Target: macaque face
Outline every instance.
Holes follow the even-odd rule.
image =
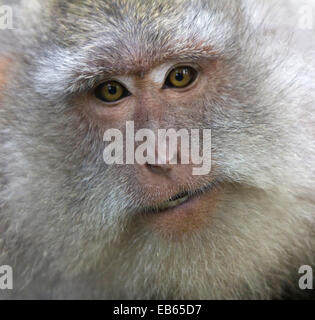
[[[312,166],[314,155],[313,119],[305,116],[305,108],[309,108],[310,90],[299,76],[299,65],[290,64],[292,79],[285,73],[286,57],[268,52],[261,41],[259,30],[256,38],[248,36],[254,32],[239,4],[222,1],[114,1],[93,1],[93,6],[81,1],[64,1],[53,0],[34,9],[26,8],[20,12],[25,28],[16,35],[28,40],[18,48],[8,67],[12,81],[6,81],[1,100],[0,141],[0,203],[1,207],[0,224],[5,239],[4,260],[14,266],[17,275],[16,296],[108,298],[264,298],[281,297],[288,286],[293,286],[299,265],[311,263],[313,237],[310,226],[313,222],[314,205],[311,196],[315,188]],[[186,129],[191,140],[193,130],[211,130],[211,145],[201,134],[199,147],[192,150],[192,139],[186,163],[182,144],[163,153],[158,150],[158,131]],[[127,163],[127,149],[135,151],[145,140],[135,139],[134,148],[127,138],[131,135],[127,128],[131,122],[135,134],[143,129],[151,131],[155,137],[146,144],[146,161]],[[123,163],[107,163],[104,153],[111,141],[109,130],[122,133]],[[207,150],[211,152],[211,167],[203,174],[194,174],[196,154],[205,156]],[[36,17],[30,22],[27,13]],[[298,86],[292,88],[293,77]]]
[[[137,70],[141,65],[136,68],[134,73],[131,69],[127,75],[113,75],[86,92],[75,97],[73,102],[77,107],[77,112],[83,115],[88,126],[92,124],[97,135],[101,136],[108,130],[113,128],[121,130],[126,138],[126,123],[132,121],[135,130],[150,129],[155,134],[154,143],[159,129],[172,130],[204,128],[210,125],[204,120],[206,106],[204,102],[210,96],[209,79],[219,76],[218,65],[216,61],[202,61],[198,64],[191,61],[179,63],[171,61],[149,67],[140,74]],[[185,164],[181,160],[182,150],[179,142],[174,154],[170,154],[169,143],[166,144],[165,152],[158,153],[158,142],[147,146],[155,157],[153,162],[137,163],[130,165],[113,166],[106,170],[111,170],[112,174],[125,177],[127,185],[132,186],[131,192],[137,195],[137,205],[131,204],[127,211],[140,217],[144,212],[146,224],[150,223],[163,234],[167,234],[174,239],[184,231],[194,231],[195,227],[202,227],[202,221],[210,216],[209,203],[214,205],[218,192],[215,187],[215,177],[208,172],[202,175],[194,176],[191,156]],[[215,82],[211,84],[211,90],[216,91],[218,87]],[[165,163],[161,164],[161,157],[165,158]],[[176,160],[173,164],[169,162]]]

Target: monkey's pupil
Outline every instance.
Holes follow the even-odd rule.
[[[183,72],[176,72],[175,79],[180,82],[181,81],[184,79],[184,75]]]
[[[114,95],[117,93],[117,90],[116,86],[108,85],[108,90],[109,94]]]

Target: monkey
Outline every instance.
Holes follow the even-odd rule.
[[[311,60],[302,59],[304,51],[294,47],[297,42],[275,30],[267,31],[268,19],[262,14],[257,21],[253,18],[262,6],[267,17],[273,9],[263,1],[191,0],[59,0],[4,1],[0,4],[13,7],[13,29],[1,30],[0,71],[0,265],[12,266],[13,273],[13,290],[0,290],[2,299],[279,299],[302,297],[307,295],[298,285],[300,265],[315,266],[315,204],[314,200],[315,184],[315,69]],[[148,129],[155,133],[159,129],[211,129],[211,171],[202,175],[192,175],[192,163],[149,162],[128,164],[108,163],[104,160],[104,133],[111,128],[124,133],[127,121],[133,121],[135,130]],[[315,39],[311,29],[309,39]],[[180,151],[174,157],[180,161]]]

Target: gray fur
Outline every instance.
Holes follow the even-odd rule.
[[[298,58],[298,52],[292,52],[289,43],[282,43],[276,54],[270,49],[277,40],[270,36],[266,44],[263,24],[253,26],[241,1],[167,0],[104,0],[78,1],[46,0],[29,6],[17,5],[18,28],[2,35],[6,44],[6,51],[13,59],[4,95],[0,103],[0,263],[12,265],[14,270],[14,289],[10,298],[172,298],[199,299],[282,298],[286,289],[297,291],[298,266],[305,264],[315,266],[314,243],[315,201],[315,123],[314,68]],[[169,124],[205,127],[211,127],[213,135],[214,174],[221,183],[224,196],[217,208],[213,219],[198,233],[186,237],[179,242],[164,238],[140,221],[133,209],[145,205],[154,195],[135,182],[132,169],[106,166],[101,156],[103,150],[102,135],[77,115],[71,98],[90,89],[106,75],[141,72],[171,57],[177,60],[219,59],[222,63],[226,84],[219,93],[210,91],[203,99],[204,114],[191,120],[169,115]]]

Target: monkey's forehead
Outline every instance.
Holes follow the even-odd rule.
[[[175,0],[171,1],[161,0],[98,0],[84,1],[72,0],[68,1],[52,0],[48,5],[42,4],[42,11],[41,20],[51,21],[46,31],[46,36],[38,39],[44,43],[38,47],[45,49],[46,45],[61,49],[71,49],[72,59],[83,62],[84,59],[91,66],[100,68],[108,73],[134,73],[143,72],[166,60],[191,60],[206,57],[211,57],[225,50],[234,40],[235,26],[238,22],[235,13],[240,9],[235,7],[234,15],[230,1],[190,0]]]
[[[239,47],[246,47],[237,44],[246,27],[240,23],[242,12],[238,5],[242,2],[226,0],[215,1],[209,0],[98,0],[49,0],[45,1],[32,0],[38,3],[34,17],[32,26],[34,37],[27,37],[27,27],[24,37],[37,43],[29,43],[23,52],[30,65],[35,67],[31,68],[38,89],[43,95],[47,90],[47,97],[51,98],[52,92],[51,87],[58,98],[67,94],[91,88],[106,77],[129,74],[142,74],[163,63],[172,62],[196,62],[196,60],[215,58],[223,53],[227,55],[235,55]]]

